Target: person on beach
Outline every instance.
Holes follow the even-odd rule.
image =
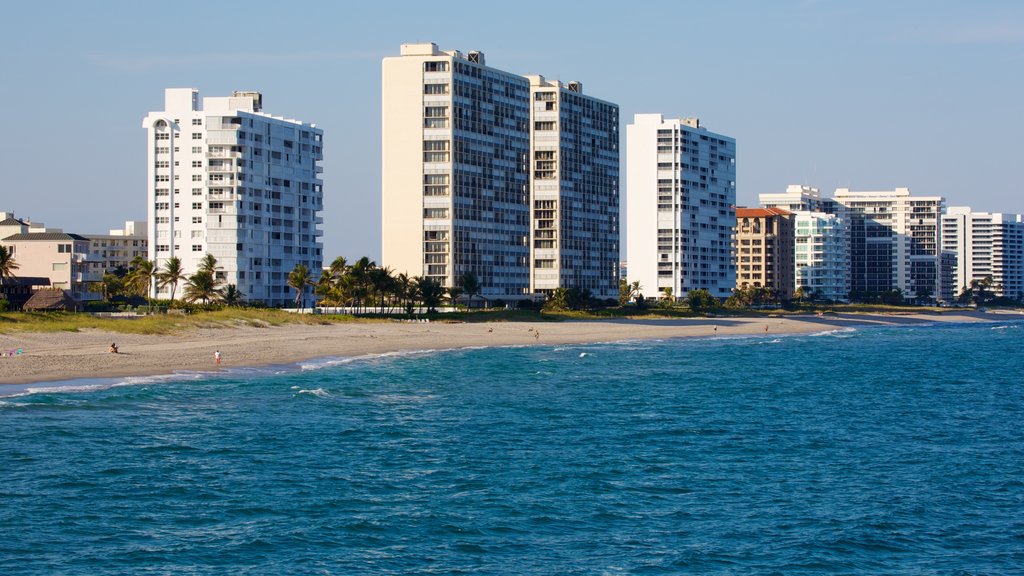
[[[714,334],[717,335],[718,328],[716,324],[714,327]]]
[[[219,350],[215,350],[214,356],[216,364],[220,365],[221,363],[221,353]]]
[[[765,328],[765,334],[768,334],[769,328],[769,327],[766,323]]]
[[[539,341],[539,337],[540,335],[539,330],[535,330],[534,332],[535,340],[538,341]]]
[[[109,353],[117,354],[119,351],[117,346],[116,343],[112,343],[109,348]]]

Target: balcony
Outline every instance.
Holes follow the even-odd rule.
[[[208,151],[206,155],[207,158],[219,158],[236,159],[242,157],[242,153],[235,151]]]
[[[240,166],[237,167],[233,165],[210,165],[207,170],[212,173],[234,173],[242,171]]]

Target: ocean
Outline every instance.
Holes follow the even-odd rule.
[[[0,399],[0,574],[18,574],[1007,574],[1024,572],[1024,323],[867,327],[806,335],[739,337],[413,352],[212,374],[82,381],[56,388],[40,386]]]

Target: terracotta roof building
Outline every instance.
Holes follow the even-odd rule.
[[[747,208],[737,207],[735,232],[736,288],[763,287],[773,290],[780,299],[786,300],[792,298],[794,290],[794,244],[793,213],[781,208]]]

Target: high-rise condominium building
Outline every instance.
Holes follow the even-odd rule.
[[[432,278],[447,286],[456,285],[460,276],[473,272],[481,282],[485,298],[519,298],[560,287],[582,287],[602,296],[618,294],[608,288],[617,285],[617,107],[582,95],[580,83],[551,83],[538,76],[526,77],[489,67],[481,52],[440,51],[434,43],[402,45],[400,55],[383,59],[382,135],[383,263],[398,272]]]
[[[969,288],[972,281],[991,277],[995,295],[1024,300],[1024,219],[1018,214],[974,212],[968,207],[950,207],[942,217],[942,253],[951,255],[951,281],[943,286],[943,298],[948,301],[956,299],[965,288]]]
[[[619,226],[619,151],[618,106],[584,95],[580,82],[563,83],[545,80],[542,76],[529,76],[531,91],[531,265],[531,293],[548,293],[558,288],[583,288],[600,298],[618,298]]]
[[[799,211],[794,213],[794,262],[795,266],[794,281],[796,288],[804,288],[807,296],[835,301],[847,301],[851,290],[850,261],[850,232],[848,222],[839,216],[821,212]]]
[[[671,288],[674,297],[684,297],[693,289],[708,289],[715,297],[728,297],[735,285],[735,270],[731,255],[732,233],[736,223],[735,140],[709,131],[701,127],[698,119],[664,119],[661,114],[638,114],[627,128],[627,254],[630,281],[639,281],[647,297]]]
[[[784,193],[765,193],[759,194],[759,204],[765,208],[781,208],[793,212],[803,211],[820,212],[829,212],[833,203],[830,199],[823,199],[818,188],[801,185],[789,185]]]
[[[908,188],[898,188],[891,191],[875,191],[867,192],[837,189],[834,198],[841,216],[848,217],[851,228],[851,293],[855,299],[899,289],[906,299],[926,300],[940,297],[941,272],[939,243],[940,235],[939,219],[944,207],[944,198],[938,197],[912,196]]]
[[[142,125],[147,130],[149,258],[162,268],[171,257],[179,257],[187,275],[196,272],[200,260],[207,252],[216,257],[220,269],[216,275],[228,284],[235,284],[247,300],[282,306],[294,301],[294,291],[287,284],[288,273],[301,263],[315,273],[322,268],[321,222],[322,196],[321,168],[323,131],[315,125],[263,113],[261,93],[236,91],[231,97],[204,97],[201,106],[196,89],[166,89],[164,110],[149,113]],[[158,297],[170,297],[170,286],[157,291]]]
[[[755,287],[771,289],[779,299],[787,300],[792,298],[794,290],[794,246],[793,213],[781,208],[750,208],[736,207],[735,245],[734,251],[736,274],[736,288],[742,289]]]

